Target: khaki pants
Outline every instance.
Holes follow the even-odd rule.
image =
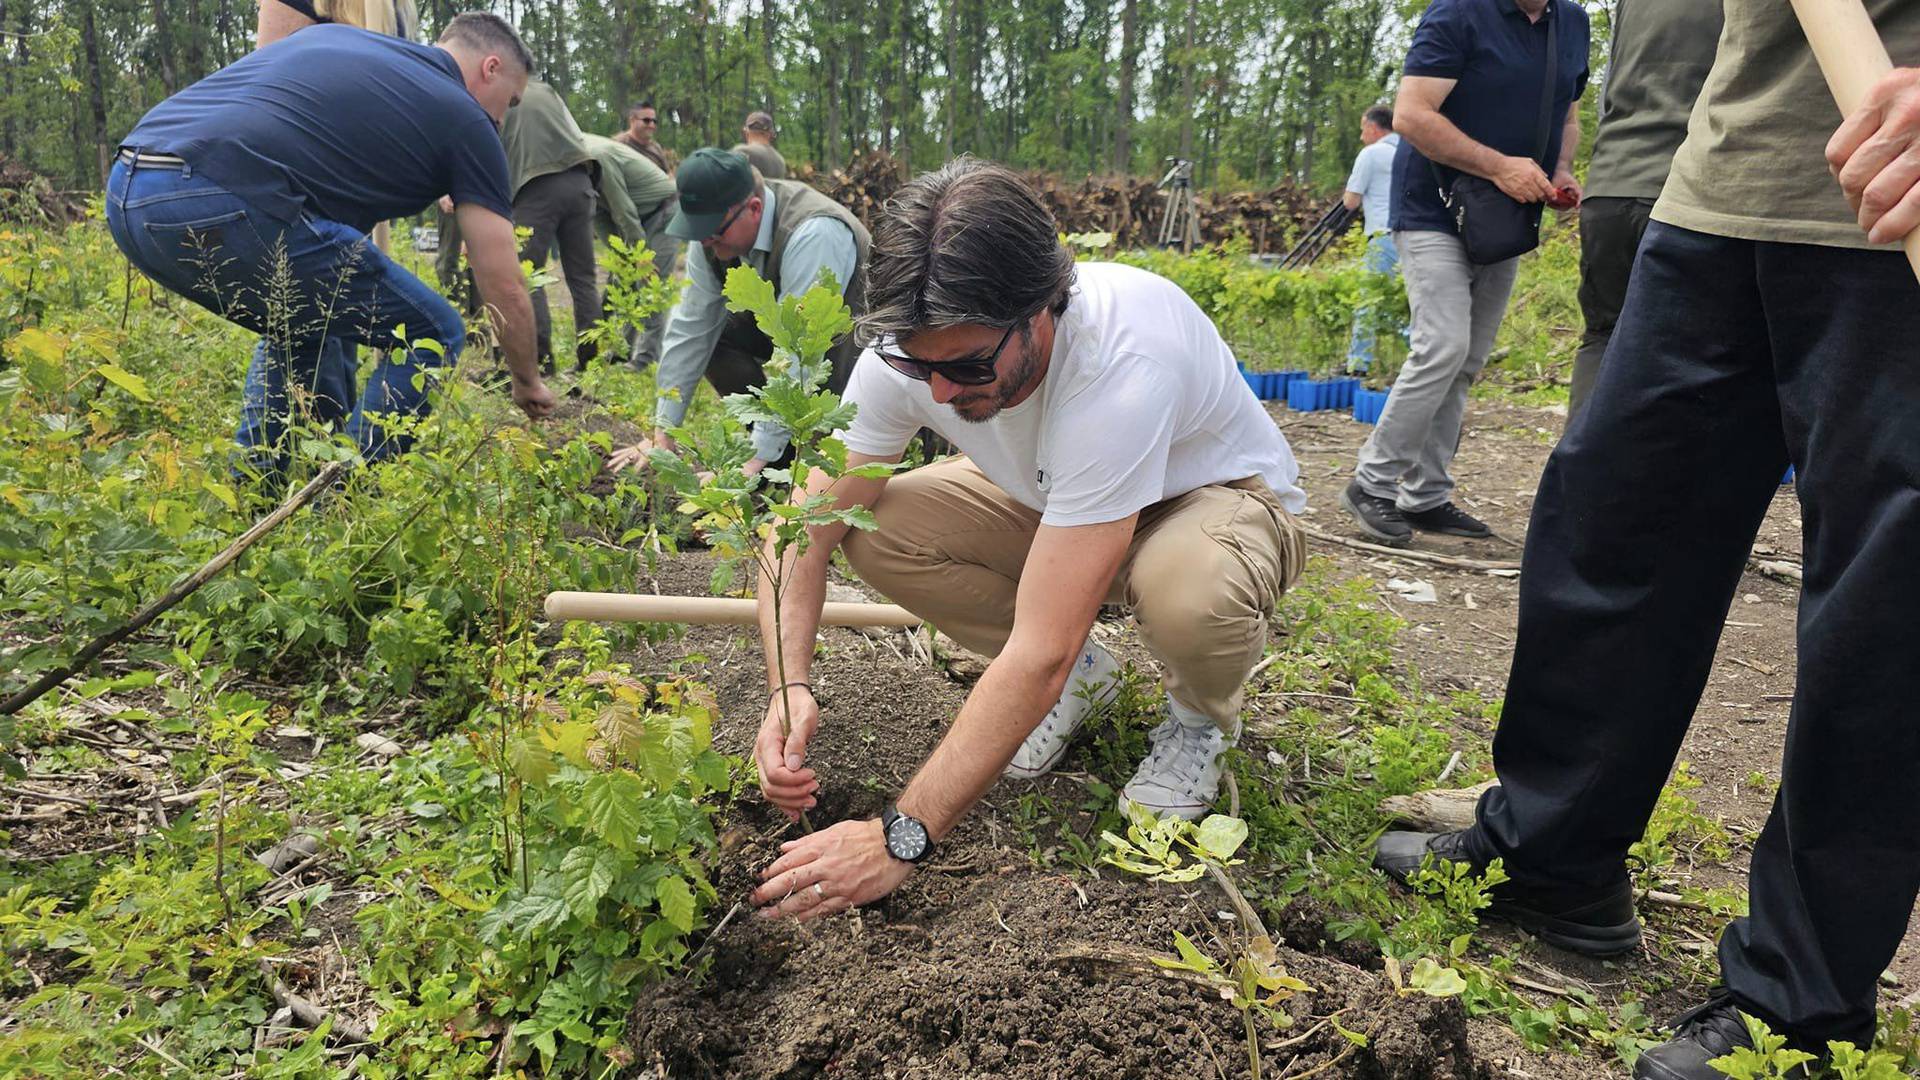
[[[1130,607],[1143,641],[1165,670],[1165,689],[1175,702],[1232,731],[1242,706],[1244,681],[1263,652],[1281,594],[1298,578],[1305,558],[1304,534],[1262,480],[1253,478],[1199,489],[1142,510],[1129,550],[1105,600]],[[1011,635],[1019,580],[1042,515],[1010,498],[965,458],[952,458],[891,478],[874,509],[878,529],[850,532],[842,547],[863,581],[976,652],[996,657]]]

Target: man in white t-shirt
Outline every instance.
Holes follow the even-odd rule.
[[[812,806],[819,783],[804,754],[821,718],[808,677],[831,552],[840,546],[864,581],[992,661],[927,763],[879,820],[845,822],[787,844],[754,898],[772,914],[812,917],[874,900],[895,888],[1002,773],[1033,778],[1055,767],[1087,713],[1116,693],[1119,664],[1089,634],[1103,601],[1131,607],[1143,641],[1164,669],[1169,712],[1120,802],[1195,819],[1215,800],[1222,754],[1238,738],[1243,682],[1263,651],[1279,598],[1300,572],[1305,544],[1292,516],[1305,506],[1290,448],[1241,379],[1232,353],[1208,317],[1174,284],[1143,270],[1112,264],[1075,265],[1048,210],[1013,172],[966,157],[909,183],[888,205],[873,238],[862,333],[872,346],[855,366],[846,396],[859,410],[845,436],[850,465],[897,461],[918,429],[931,428],[964,454],[885,479],[843,479],[831,488],[841,505],[871,506],[878,529],[821,528],[787,572],[782,610],[788,693],[780,694],[769,589],[760,583],[770,702],[755,748],[765,795],[791,817]]]
[[[1384,105],[1374,105],[1366,110],[1361,125],[1362,150],[1357,155],[1342,196],[1343,205],[1349,210],[1361,209],[1367,242],[1363,264],[1368,270],[1398,278],[1398,253],[1388,226],[1391,195],[1393,161],[1401,139],[1392,131],[1392,109]],[[1375,338],[1371,308],[1365,305],[1356,309],[1350,340],[1346,369],[1351,373],[1366,373],[1373,363]]]

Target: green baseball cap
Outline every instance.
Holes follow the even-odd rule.
[[[682,162],[674,174],[678,191],[679,211],[667,228],[670,235],[696,244],[708,239],[721,228],[729,210],[752,196],[755,186],[753,169],[743,156],[717,147],[707,147],[695,151]]]

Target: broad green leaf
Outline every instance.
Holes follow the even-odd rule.
[[[1441,965],[1429,957],[1422,957],[1407,976],[1407,984],[1409,989],[1434,997],[1440,998],[1457,996],[1466,990],[1467,984],[1458,971],[1450,967]]]
[[[646,795],[644,787],[638,778],[622,771],[592,774],[582,786],[580,802],[587,816],[587,826],[614,848],[628,852],[634,848],[643,824],[640,806]]]
[[[98,374],[143,402],[153,402],[153,397],[144,378],[127,371],[115,364],[103,364],[95,368]]]
[[[559,871],[562,893],[577,918],[590,921],[599,901],[611,888],[621,863],[619,852],[597,845],[582,845],[570,849],[562,861]]]
[[[662,916],[665,920],[683,933],[690,933],[693,927],[695,907],[695,899],[691,888],[685,879],[676,875],[663,879],[656,888],[656,896]]]
[[[203,488],[217,498],[231,511],[237,512],[238,508],[237,497],[231,488],[224,484],[210,478],[203,481]]]
[[[1232,859],[1247,838],[1248,826],[1243,820],[1225,815],[1213,814],[1205,818],[1196,829],[1195,840],[1199,849],[1209,857],[1222,862]]]

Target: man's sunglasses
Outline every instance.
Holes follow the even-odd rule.
[[[935,373],[956,385],[979,386],[993,382],[998,376],[995,366],[1000,354],[1021,322],[1017,322],[1008,327],[999,342],[992,351],[982,356],[944,361],[930,362],[886,350],[876,349],[876,353],[889,367],[910,378],[920,381],[929,381]]]

